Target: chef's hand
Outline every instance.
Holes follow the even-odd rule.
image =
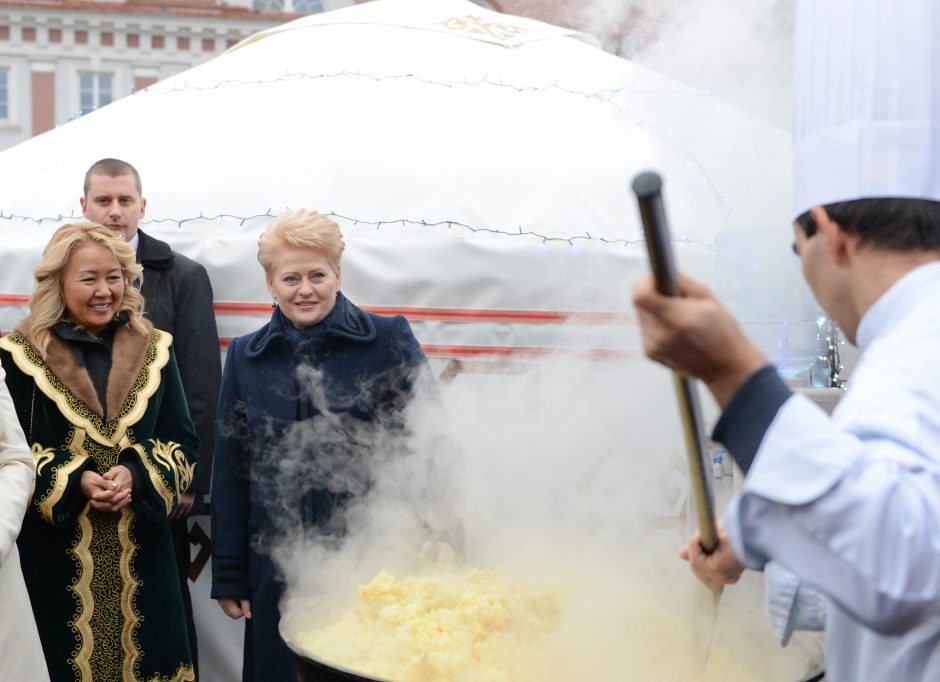
[[[90,506],[94,509],[105,512],[118,512],[131,502],[132,477],[128,469],[123,465],[118,465],[102,475],[92,471],[86,471],[82,473],[79,482],[80,491],[89,499]]]
[[[169,518],[174,519],[185,518],[189,513],[194,505],[196,494],[192,491],[187,491],[179,497],[178,501],[169,514]]]
[[[723,585],[736,583],[745,569],[738,561],[724,528],[718,527],[718,543],[714,551],[707,555],[702,547],[700,534],[696,532],[692,537],[687,547],[680,551],[680,558],[689,562],[692,571],[701,582],[712,591],[720,589]]]
[[[733,394],[750,375],[768,364],[759,349],[747,338],[727,309],[717,301],[709,289],[704,284],[680,275],[680,297],[664,296],[656,291],[653,277],[639,279],[634,288],[634,304],[638,312],[645,352],[652,359],[686,376],[699,379],[706,383],[719,405],[724,407]]]
[[[449,568],[455,563],[456,555],[453,549],[448,543],[427,541],[423,543],[419,553],[419,560],[424,562],[433,563],[440,568]]]
[[[223,611],[231,618],[237,620],[243,616],[248,619],[252,619],[250,600],[242,598],[237,598],[224,597],[216,599]]]

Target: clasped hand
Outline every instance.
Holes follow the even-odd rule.
[[[91,507],[96,510],[104,512],[118,512],[131,503],[132,499],[132,486],[133,480],[129,469],[124,465],[117,465],[102,475],[92,471],[83,472],[80,479],[80,489],[82,493],[89,501]]]
[[[716,591],[725,585],[736,583],[743,572],[744,568],[737,559],[726,532],[719,525],[718,532],[718,543],[713,552],[706,553],[701,544],[701,535],[697,532],[693,535],[688,544],[680,553],[680,558],[689,562],[691,570],[702,583],[712,591]]]

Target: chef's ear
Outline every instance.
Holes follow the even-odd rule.
[[[851,258],[857,238],[843,229],[841,225],[832,219],[823,207],[817,206],[810,210],[817,231],[824,243],[825,248],[832,262],[838,266],[845,266]]]

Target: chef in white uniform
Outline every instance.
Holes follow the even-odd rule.
[[[827,680],[940,680],[940,4],[933,0],[798,0],[795,51],[794,126],[795,248],[817,300],[862,352],[845,394],[831,419],[807,399],[793,395],[706,286],[684,279],[684,298],[659,297],[648,278],[636,284],[635,296],[648,356],[705,382],[724,411],[712,436],[725,444],[746,474],[743,490],[726,511],[718,550],[706,556],[695,537],[684,552],[699,579],[711,587],[736,581],[743,567],[768,570],[774,579],[771,612],[782,632],[826,618]]]

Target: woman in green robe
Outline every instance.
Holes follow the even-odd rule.
[[[81,223],[62,226],[52,237],[35,272],[36,286],[30,301],[30,315],[0,342],[0,357],[19,420],[30,445],[38,476],[18,542],[24,575],[52,682],[177,682],[195,680],[167,515],[193,478],[197,443],[172,349],[172,338],[142,318],[143,300],[135,284],[142,274],[132,247],[100,225]]]

